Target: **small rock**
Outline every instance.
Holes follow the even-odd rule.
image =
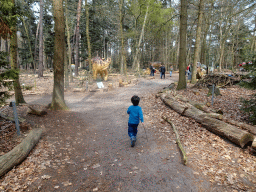
[[[44,175],[40,178],[44,179],[48,179],[52,177],[48,175]]]
[[[92,166],[93,169],[100,167],[100,164],[94,164],[96,165]]]

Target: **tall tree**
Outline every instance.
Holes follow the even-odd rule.
[[[69,67],[71,70],[70,66],[71,68],[71,54],[70,37],[69,25],[68,18],[68,11],[67,7],[68,1],[66,0],[65,3],[65,22],[67,37],[67,43],[68,45],[67,50],[65,49],[64,59],[65,67],[64,65],[65,81],[65,86],[66,88],[69,87]],[[66,49],[66,44],[65,47]]]
[[[54,29],[55,33],[54,46],[54,57],[53,61],[54,71],[54,79],[53,94],[52,98],[51,109],[56,110],[65,110],[68,108],[67,107],[64,100],[64,59],[65,39],[65,24],[63,6],[63,0],[53,0],[53,4],[54,20],[55,24]]]
[[[33,44],[35,44],[34,51],[34,67],[33,70],[34,68],[34,73],[36,73],[37,64],[36,60],[37,62],[37,46],[38,36],[40,24],[40,20],[37,25],[36,35],[35,39],[35,43]]]
[[[187,30],[187,0],[181,0],[180,20],[180,42],[179,61],[179,79],[177,88],[178,90],[182,89],[186,89],[186,79],[185,75],[186,63],[186,52],[187,42],[186,38]]]
[[[91,45],[90,41],[89,26],[89,6],[87,0],[85,0],[86,17],[86,35],[87,39],[88,51],[88,57],[89,67],[89,71],[92,71],[92,67],[91,56]]]
[[[120,19],[119,17],[120,33],[121,49],[121,56],[120,69],[120,73],[123,74],[125,73],[126,75],[126,70],[123,70],[127,68],[125,66],[126,64],[125,54],[124,47],[124,40],[123,29],[124,13],[123,8],[124,10],[124,0],[119,0],[119,15]]]
[[[10,56],[11,68],[15,70],[17,70],[18,66],[17,59],[17,50],[18,46],[17,41],[17,20],[16,13],[15,0],[12,0],[13,6],[12,13],[13,19],[13,25],[11,26],[12,36],[10,42]],[[23,96],[19,80],[19,75],[14,81],[15,99],[15,100],[17,104],[22,103],[26,103],[23,97]]]
[[[75,52],[75,76],[78,76],[78,69],[80,61],[79,52],[80,32],[80,24],[81,10],[81,6],[82,0],[78,0],[77,15],[77,20],[76,31],[75,35],[76,37]]]
[[[40,21],[39,34],[39,60],[38,73],[38,77],[43,77],[43,10],[44,0],[40,0],[40,19],[39,23]]]
[[[144,20],[142,28],[140,35],[140,37],[136,47],[136,52],[134,58],[133,64],[133,68],[136,68],[137,71],[141,70],[140,69],[140,63],[138,61],[138,56],[140,48],[140,43],[141,45],[142,38],[144,34],[144,31],[147,19],[149,7],[149,3],[148,1],[146,12],[144,19]]]
[[[198,21],[196,35],[196,40],[195,45],[194,56],[192,72],[192,76],[191,83],[194,84],[196,83],[197,64],[197,63],[199,60],[200,45],[201,37],[201,27],[202,23],[203,13],[204,0],[200,0],[199,4],[198,17]]]

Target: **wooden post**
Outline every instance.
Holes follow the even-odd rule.
[[[15,101],[14,103],[13,101],[11,106],[13,107],[13,111],[15,123],[17,131],[18,136],[20,136],[20,132],[19,123],[18,117],[16,109],[16,106]]]

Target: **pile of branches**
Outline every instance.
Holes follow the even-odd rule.
[[[194,86],[196,88],[200,88],[212,86],[214,84],[215,86],[222,87],[231,86],[240,82],[241,78],[241,76],[237,74],[228,75],[224,74],[209,74],[205,76],[204,77],[204,78],[198,81]]]

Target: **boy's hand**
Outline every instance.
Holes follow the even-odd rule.
[[[142,122],[142,125],[144,125],[144,122]]]

